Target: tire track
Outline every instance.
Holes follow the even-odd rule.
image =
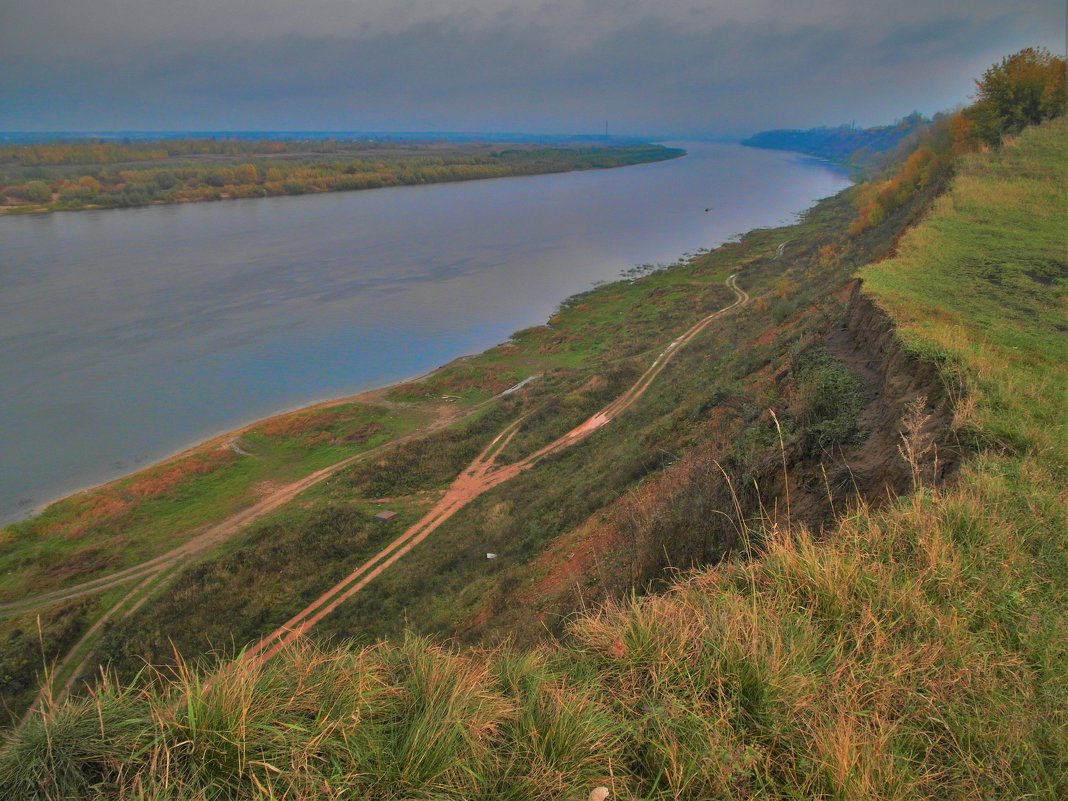
[[[545,457],[578,443],[628,409],[640,398],[679,351],[718,318],[749,302],[749,295],[737,285],[737,274],[731,274],[724,283],[735,293],[736,301],[698,321],[661,351],[652,364],[628,390],[580,425],[519,461],[497,468],[493,466],[497,456],[518,431],[522,418],[507,426],[455,480],[444,495],[430,511],[384,548],[279,627],[244,652],[241,658],[265,661],[301,636],[424,540],[455,513],[479,496],[529,469]]]
[[[14,602],[0,605],[0,618],[9,615],[28,612],[53,604],[108,590],[141,579],[135,587],[102,613],[73,647],[47,672],[37,697],[21,720],[26,720],[50,699],[52,704],[60,702],[69,692],[88,665],[94,645],[106,623],[121,613],[123,619],[130,616],[186,564],[193,561],[264,516],[283,506],[301,493],[355,462],[377,455],[399,444],[432,432],[455,421],[451,418],[443,418],[420,430],[346,458],[280,488],[251,506],[233,515],[174,549],[143,563],[109,575],[67,588]],[[55,687],[62,680],[62,687]]]

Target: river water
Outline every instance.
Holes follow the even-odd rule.
[[[309,196],[0,218],[0,523],[17,519],[48,500],[131,471],[196,441],[275,412],[414,376],[459,356],[502,342],[515,330],[543,322],[562,299],[639,263],[673,261],[685,252],[716,245],[742,230],[790,222],[796,213],[847,185],[845,176],[826,165],[786,153],[749,149],[733,144],[680,143],[690,155],[673,161],[610,170]]]

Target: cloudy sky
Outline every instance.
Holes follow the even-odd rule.
[[[520,3],[503,0],[0,0],[0,130],[319,130],[599,132],[607,120],[613,133],[664,135],[744,133],[767,127],[889,122],[915,109],[929,113],[964,102],[973,89],[972,79],[1005,54],[1033,44],[1065,51],[1065,0],[530,0]]]

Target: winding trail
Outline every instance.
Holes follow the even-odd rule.
[[[0,618],[41,608],[57,603],[104,591],[141,578],[161,573],[178,563],[200,555],[214,547],[291,500],[305,490],[321,482],[334,473],[355,462],[377,454],[403,441],[408,437],[396,439],[377,447],[346,458],[310,474],[294,482],[281,486],[252,505],[211,526],[201,533],[171,550],[147,561],[107,575],[65,588],[11,602],[0,604]],[[420,436],[428,432],[428,428],[419,431]]]
[[[92,650],[106,623],[115,618],[125,619],[134,613],[182,567],[200,557],[261,518],[281,507],[301,493],[355,462],[378,455],[402,443],[437,430],[456,421],[454,415],[437,420],[421,429],[341,460],[275,490],[254,504],[216,524],[179,546],[150,560],[123,570],[67,588],[0,605],[0,617],[32,611],[60,602],[98,593],[137,581],[136,585],[102,613],[76,643],[48,672],[39,694],[22,719],[27,720],[48,698],[57,703],[70,692],[79,677],[89,666]]]
[[[304,634],[424,540],[446,520],[477,497],[528,470],[545,457],[570,447],[604,426],[629,408],[641,397],[676,354],[714,321],[748,302],[750,296],[736,284],[737,274],[731,274],[725,283],[737,296],[733,303],[701,319],[662,350],[651,365],[628,390],[580,425],[519,461],[499,467],[493,467],[496,458],[520,428],[523,418],[513,422],[498,434],[495,438],[455,480],[444,495],[430,511],[384,548],[279,627],[243,653],[245,659],[265,661]]]
[[[578,443],[633,405],[680,350],[716,319],[747,303],[750,296],[737,285],[735,273],[724,282],[737,296],[733,303],[701,319],[661,351],[652,364],[626,392],[580,425],[519,461],[494,468],[495,459],[519,430],[523,417],[507,426],[458,477],[431,510],[396,539],[273,632],[244,652],[244,659],[267,660],[288,643],[294,641],[418,545],[451,516],[479,496],[531,468],[543,458]],[[33,714],[48,698],[57,703],[68,694],[89,663],[93,646],[109,620],[131,615],[183,565],[199,557],[258,520],[349,465],[454,422],[451,417],[384,444],[339,461],[280,488],[249,507],[216,524],[181,545],[144,563],[81,584],[13,602],[0,604],[0,618],[93,594],[137,581],[135,586],[102,614],[69,652],[52,668],[37,699],[22,720]],[[485,403],[513,392],[538,376],[533,376]]]

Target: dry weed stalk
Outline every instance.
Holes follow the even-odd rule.
[[[906,404],[901,424],[902,430],[899,434],[901,441],[898,446],[898,452],[901,457],[910,467],[914,489],[919,489],[923,484],[924,463],[927,457],[934,449],[934,437],[927,428],[932,416],[927,410],[927,396],[921,394]]]

